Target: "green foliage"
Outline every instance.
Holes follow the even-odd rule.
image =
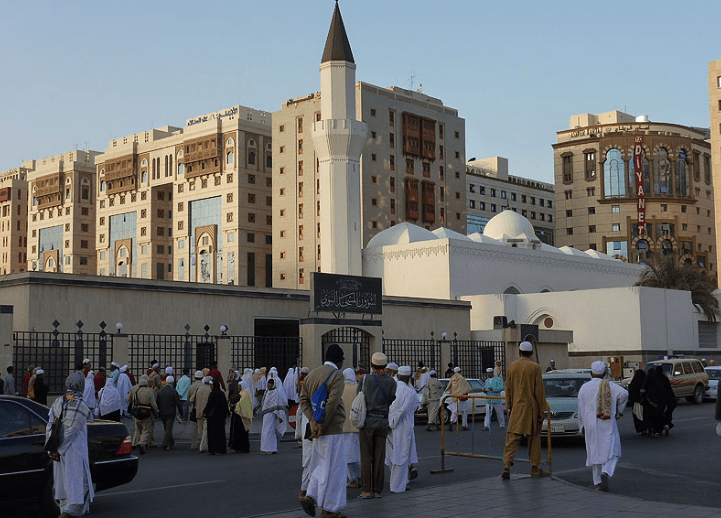
[[[658,288],[691,291],[692,303],[703,311],[708,322],[715,322],[719,311],[719,304],[714,294],[716,287],[716,282],[701,269],[691,264],[677,265],[673,254],[663,256],[657,256],[654,265],[649,265],[642,273],[636,286],[653,287]]]

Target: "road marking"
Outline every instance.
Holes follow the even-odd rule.
[[[172,489],[186,487],[201,485],[214,484],[222,482],[225,482],[225,478],[221,480],[207,481],[201,482],[167,486],[145,489],[133,490],[129,491],[113,492],[103,492],[96,494],[96,498],[100,496],[110,496],[131,494],[145,492],[168,489]]]

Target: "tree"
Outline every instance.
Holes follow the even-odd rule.
[[[653,287],[658,288],[691,291],[692,303],[703,311],[708,322],[715,322],[719,311],[719,303],[714,294],[716,287],[715,281],[705,273],[702,269],[690,264],[677,265],[673,255],[656,256],[655,264],[647,265],[635,286]]]

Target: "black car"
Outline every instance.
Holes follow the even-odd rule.
[[[52,462],[43,448],[49,412],[49,408],[26,398],[13,396],[0,396],[0,502],[40,498],[40,511],[49,516],[58,516],[59,512],[53,497],[53,475]],[[125,424],[111,421],[95,420],[88,423],[88,442],[91,476],[97,492],[131,482],[138,471],[138,459],[131,454],[131,441]]]

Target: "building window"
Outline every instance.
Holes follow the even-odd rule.
[[[506,191],[502,190],[501,193],[501,197],[502,199],[506,199],[507,198],[507,194]]]
[[[572,199],[572,191],[568,190],[563,192],[566,200]]]
[[[585,152],[585,175],[587,180],[591,180],[595,179],[596,160],[595,155],[595,151]]]
[[[251,223],[255,223],[255,213],[248,213],[248,222]]]
[[[475,209],[475,200],[470,200],[469,203],[469,208],[474,209]]]
[[[572,217],[572,211],[573,210],[570,209],[566,210],[566,217]]]
[[[572,183],[573,179],[573,171],[572,167],[573,163],[572,164],[573,156],[571,155],[567,155],[562,157],[563,183],[567,184]]]
[[[395,148],[395,137],[394,133],[390,133],[389,136],[389,143],[391,149]]]
[[[395,113],[393,110],[389,110],[389,124],[392,128],[393,127],[395,126]]]
[[[395,171],[395,157],[394,155],[390,155],[389,160],[389,167],[391,171]]]
[[[589,228],[589,233],[596,233],[596,226],[594,225],[590,225]]]
[[[490,190],[490,196],[492,197],[496,197],[496,189],[492,188]]]
[[[587,196],[590,197],[594,197],[595,195],[595,187],[590,187],[588,188],[587,189]]]
[[[612,231],[615,232],[620,232],[620,225],[619,223],[615,223],[613,224],[612,225]]]
[[[565,230],[567,231],[567,235],[573,235],[573,228],[571,227],[569,227]]]

